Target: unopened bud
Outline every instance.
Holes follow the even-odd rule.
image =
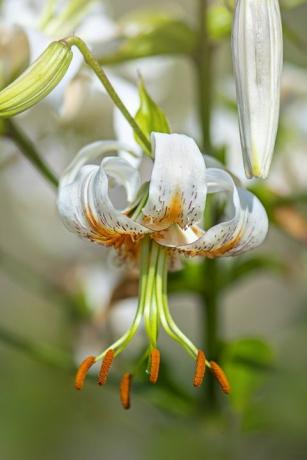
[[[72,59],[73,54],[69,46],[63,41],[57,41],[51,43],[48,47],[36,60],[29,68],[14,81],[0,92],[0,117],[9,117],[20,113],[28,109],[40,101],[50,93],[64,77]]]
[[[267,178],[272,158],[278,125],[280,96],[280,84],[282,65],[282,30],[280,12],[278,0],[236,0],[232,40],[233,64],[235,73],[241,142],[245,169],[247,177],[256,177]]]

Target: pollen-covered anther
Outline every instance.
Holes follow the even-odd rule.
[[[98,378],[98,383],[99,385],[103,385],[106,383],[108,376],[114,357],[114,351],[110,348],[106,353],[103,359],[100,370]]]
[[[122,378],[120,384],[120,398],[123,408],[127,410],[128,409],[130,408],[130,395],[132,380],[132,374],[128,373],[125,373]]]
[[[150,364],[149,381],[154,384],[157,382],[159,376],[160,362],[160,351],[156,348],[154,348],[151,352],[150,360]]]
[[[227,378],[227,377],[222,369],[216,362],[212,361],[210,361],[210,368],[212,372],[217,380],[222,390],[225,394],[229,394],[231,390],[230,384]]]
[[[89,370],[95,362],[95,356],[89,356],[83,360],[78,369],[75,378],[75,383],[74,385],[77,390],[81,390],[83,388],[85,379],[87,374]]]
[[[202,383],[205,375],[206,365],[206,358],[204,353],[202,350],[198,350],[197,359],[196,357],[195,371],[193,379],[193,386],[195,387],[199,387]]]

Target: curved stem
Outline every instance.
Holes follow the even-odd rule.
[[[6,122],[6,133],[9,137],[16,145],[20,151],[35,167],[45,179],[54,186],[57,187],[58,185],[58,180],[47,164],[40,155],[35,146],[32,142],[27,136],[12,120],[8,119]]]
[[[150,158],[151,145],[149,140],[133,117],[128,110],[118,95],[109,79],[97,60],[94,57],[85,43],[80,38],[75,36],[71,36],[64,40],[68,45],[77,47],[83,56],[85,61],[89,66],[95,73],[105,88],[114,103],[120,111],[132,128],[134,132],[139,138],[142,142],[146,148],[145,152]]]

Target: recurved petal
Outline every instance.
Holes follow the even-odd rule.
[[[118,157],[107,157],[102,160],[102,164],[103,168],[107,175],[115,181],[115,183],[124,187],[126,191],[128,203],[132,203],[136,197],[141,184],[140,176],[138,170],[132,166],[129,162],[122,158]]]
[[[178,224],[182,228],[192,225],[201,220],[204,210],[206,195],[205,172],[205,163],[203,157],[196,144],[192,139],[184,135],[172,134],[152,133],[152,143],[154,155],[154,165],[150,184],[148,201],[143,209],[144,221],[145,225],[155,230],[162,230],[174,224]]]
[[[206,180],[208,189],[208,193],[227,192],[230,198],[227,211],[229,217],[227,220],[216,225],[204,232],[202,236],[191,243],[186,245],[177,246],[176,249],[188,255],[201,255],[212,258],[239,254],[256,247],[262,243],[267,233],[268,227],[268,219],[265,210],[260,202],[254,195],[247,191],[236,187],[230,175],[225,171],[218,169],[211,168],[206,170]],[[167,244],[165,241],[160,244]]]
[[[97,142],[81,150],[67,170],[60,183],[58,201],[58,209],[63,220],[68,229],[100,244],[120,246],[127,235],[131,240],[150,231],[135,222],[119,210],[115,208],[109,196],[109,176],[125,187],[130,198],[134,198],[139,180],[138,174],[125,159],[106,158],[102,160],[101,165],[85,165],[86,161],[93,160],[102,154],[118,148],[119,143]],[[130,184],[128,177],[132,173],[132,180]]]
[[[111,140],[109,141],[98,141],[87,145],[80,150],[66,169],[63,174],[61,181],[62,186],[67,184],[73,182],[79,172],[83,166],[87,163],[92,162],[98,158],[98,157],[108,155],[109,158],[117,152],[122,150],[127,151],[132,155],[135,153],[125,144],[121,142]]]
[[[274,147],[277,129],[279,112],[280,86],[282,63],[282,31],[279,4],[278,0],[237,0],[235,10],[232,41],[233,61],[236,83],[240,132],[246,175],[250,177],[260,177],[265,178],[268,174]]]

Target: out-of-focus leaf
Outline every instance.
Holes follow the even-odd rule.
[[[187,54],[191,54],[196,46],[196,35],[192,28],[181,19],[170,15],[166,13],[152,12],[145,12],[132,16],[130,15],[126,20],[122,20],[120,27],[121,27],[119,36],[113,40],[105,44],[105,49],[104,54],[99,57],[100,63],[104,65],[109,64],[114,64],[135,59],[151,56],[162,55]]]
[[[231,32],[232,24],[232,14],[230,10],[225,6],[212,4],[208,11],[208,34],[210,39],[217,41],[224,39],[230,36]]]
[[[256,338],[247,338],[234,341],[225,346],[223,353],[223,366],[231,384],[232,390],[230,396],[230,400],[235,410],[243,413],[248,406],[254,393],[262,384],[267,372],[273,369],[273,353],[269,345],[264,340]]]
[[[307,2],[306,0],[281,0],[281,7],[284,8],[290,9],[293,8],[306,4]]]
[[[275,273],[279,275],[284,275],[287,273],[288,269],[287,265],[284,261],[279,259],[274,255],[270,256],[257,256],[246,258],[237,258],[232,261],[229,265],[225,267],[220,277],[219,284],[220,289],[224,289],[229,286],[233,286],[233,283],[241,281],[244,278],[253,274],[258,271],[267,271]]]
[[[192,292],[196,294],[202,293],[204,289],[204,282],[203,267],[201,263],[193,261],[184,261],[184,270],[174,271],[169,273],[168,278],[168,286],[169,292]]]
[[[119,24],[119,32],[117,37],[104,44],[104,50],[98,61],[103,65],[108,65],[120,63],[127,61],[151,56],[164,55],[192,55],[195,51],[197,44],[197,32],[185,22],[183,18],[174,13],[156,10],[152,11],[146,10],[131,14],[121,20]],[[210,39],[215,42],[222,40],[230,36],[232,21],[232,12],[226,7],[222,5],[211,5],[208,11],[208,34]]]
[[[270,189],[263,183],[258,182],[249,187],[249,190],[259,198],[265,208],[269,218],[271,221],[272,217],[273,207],[274,207],[278,199],[278,195]]]
[[[170,128],[166,117],[162,110],[159,107],[153,100],[148,93],[145,87],[144,82],[140,78],[139,88],[140,106],[135,116],[135,119],[142,130],[149,140],[150,142],[150,136],[152,132],[170,133]],[[135,139],[143,149],[147,148],[135,133]]]

